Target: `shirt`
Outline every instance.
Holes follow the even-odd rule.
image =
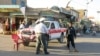
[[[20,24],[19,29],[23,29],[24,28],[24,24]]]
[[[71,35],[76,37],[76,33],[74,27],[69,27],[68,30],[68,35]]]
[[[48,31],[46,25],[42,23],[38,23],[40,24],[37,24],[34,28],[35,33],[48,33]]]

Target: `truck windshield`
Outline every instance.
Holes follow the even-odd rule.
[[[44,23],[47,27],[48,28],[49,28],[50,22],[44,22]]]

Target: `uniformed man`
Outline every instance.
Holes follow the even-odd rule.
[[[70,49],[70,42],[71,44],[74,49],[74,51],[77,51],[75,47],[74,38],[76,38],[76,33],[74,28],[72,24],[73,23],[69,23],[69,26],[67,32],[68,36],[67,34],[67,47],[69,51]]]
[[[43,46],[44,54],[49,54],[49,52],[47,50],[47,39],[45,38],[48,38],[44,35],[48,33],[46,25],[44,23],[44,19],[46,18],[43,17],[41,18],[39,19],[41,20],[38,20],[37,24],[34,29],[35,29],[36,37],[37,41],[36,50],[36,54],[39,54],[40,52],[41,44]]]

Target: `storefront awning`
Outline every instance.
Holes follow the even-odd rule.
[[[20,8],[20,5],[0,5],[0,8]]]
[[[0,12],[19,12],[20,11],[19,8],[21,6],[17,5],[0,5]]]

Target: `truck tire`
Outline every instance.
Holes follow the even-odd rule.
[[[28,41],[24,41],[26,42],[23,42],[24,47],[25,46],[29,46],[29,42]]]
[[[62,33],[59,39],[58,37],[58,42],[61,43],[65,42],[64,41],[64,35]]]

